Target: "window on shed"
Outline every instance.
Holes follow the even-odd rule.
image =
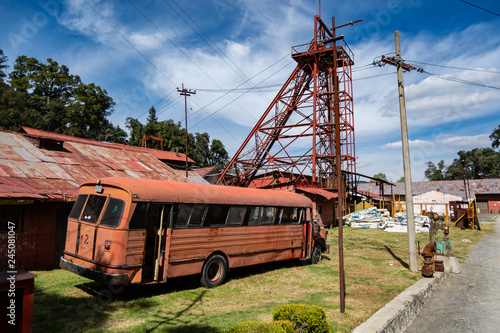
[[[208,223],[205,223],[205,226],[217,226],[224,225],[228,215],[229,210],[229,206],[225,205],[210,205],[208,213],[206,219]]]
[[[90,195],[85,206],[85,208],[83,212],[81,220],[87,222],[96,223],[99,217],[105,202],[107,198],[106,196]]]
[[[100,222],[100,225],[104,225],[108,226],[115,227],[119,225],[121,221],[125,205],[125,201],[120,199],[114,198],[111,197],[108,202],[107,206]]]
[[[75,202],[69,215],[69,218],[79,219],[80,216],[85,203],[87,199],[88,195],[84,194],[79,194]]]
[[[295,224],[299,223],[299,221],[298,208],[288,207],[284,207],[283,209],[282,207],[281,219],[280,224]]]
[[[245,206],[231,206],[229,210],[228,219],[227,217],[226,225],[234,225],[232,226],[240,225],[242,224],[244,220],[247,207]]]

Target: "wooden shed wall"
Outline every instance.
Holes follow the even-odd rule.
[[[0,209],[22,208],[23,212],[23,218],[22,231],[16,234],[16,250],[15,257],[16,269],[37,270],[51,269],[57,267],[57,257],[61,251],[61,242],[64,248],[64,236],[66,232],[66,220],[70,205],[62,203],[37,202],[27,205],[1,205]],[[7,263],[8,235],[5,231],[0,234],[0,271],[7,270]]]

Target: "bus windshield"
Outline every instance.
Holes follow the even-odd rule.
[[[100,221],[100,225],[115,227],[119,225],[122,217],[125,205],[125,201],[123,200],[111,197],[107,200],[108,196],[98,195],[91,195],[83,194],[78,196],[72,209],[68,217],[96,224],[98,221],[102,211],[106,203],[106,207]]]

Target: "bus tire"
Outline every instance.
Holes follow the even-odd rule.
[[[322,253],[321,246],[318,244],[317,243],[314,247],[311,258],[311,263],[313,264],[318,264],[322,257]]]
[[[211,288],[216,287],[224,283],[227,274],[228,266],[227,261],[223,255],[216,254],[209,257],[204,264],[201,275],[201,284],[207,288]]]

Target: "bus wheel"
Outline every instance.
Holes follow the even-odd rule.
[[[311,258],[311,263],[313,264],[318,264],[322,257],[321,246],[316,244],[313,250]]]
[[[208,258],[206,262],[204,263],[201,276],[201,283],[204,287],[211,288],[216,287],[222,284],[226,277],[228,266],[226,259],[221,255],[216,254]]]

